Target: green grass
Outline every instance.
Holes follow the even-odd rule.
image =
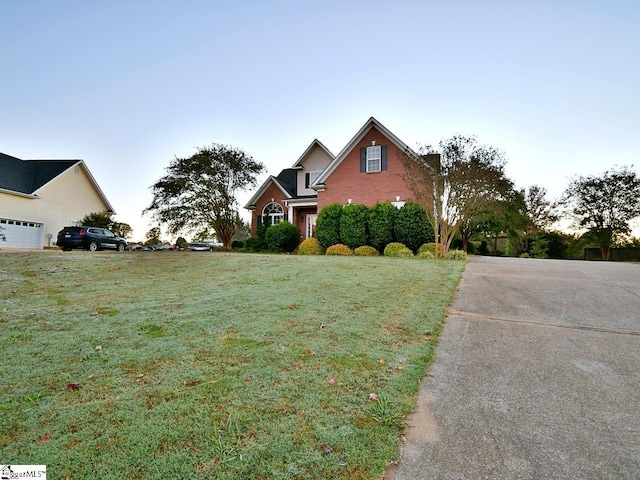
[[[5,464],[46,464],[49,478],[208,479],[373,479],[382,477],[386,466],[398,456],[398,442],[406,414],[413,408],[417,387],[433,354],[445,312],[464,266],[461,262],[402,260],[379,257],[340,257],[177,252],[101,253],[74,252],[0,253],[0,457]]]

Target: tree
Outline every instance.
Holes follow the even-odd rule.
[[[558,220],[558,216],[552,203],[546,199],[547,192],[545,188],[535,185],[531,185],[526,192],[522,191],[526,207],[527,216],[528,216],[534,229],[540,231],[545,231],[549,229],[553,223]]]
[[[158,227],[154,227],[149,230],[146,235],[146,239],[145,244],[148,245],[155,245],[161,243],[160,237],[161,235],[161,229]]]
[[[91,226],[101,228],[111,229],[112,223],[113,225],[112,215],[106,211],[100,212],[94,212],[90,213],[84,217],[80,221],[80,225]]]
[[[426,208],[431,223],[436,233],[436,241],[439,245],[438,254],[445,256],[455,235],[472,217],[485,209],[490,203],[500,199],[506,180],[504,172],[504,155],[494,147],[478,146],[475,138],[458,135],[440,142],[440,155],[430,147],[422,147],[418,155],[408,151],[401,156],[406,172],[405,179],[416,200]]]
[[[167,174],[152,186],[153,198],[151,205],[145,209],[143,213],[149,213],[159,222],[168,225],[169,233],[174,234],[184,230],[191,232],[212,229],[225,247],[229,247],[232,237],[238,226],[238,203],[237,196],[240,190],[256,186],[256,177],[266,169],[263,164],[256,161],[241,150],[233,147],[215,144],[209,147],[199,148],[195,154],[187,158],[175,157],[167,169]]]
[[[587,235],[599,245],[603,260],[608,260],[610,246],[630,233],[630,221],[636,217],[640,216],[640,177],[629,167],[624,166],[619,169],[612,169],[605,172],[600,176],[575,177],[570,183],[562,198],[562,203],[569,208],[576,227],[587,230]]]
[[[113,222],[110,227],[110,230],[117,235],[122,237],[126,239],[132,235],[133,230],[129,224],[125,223],[117,222]]]

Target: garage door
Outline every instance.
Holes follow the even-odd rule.
[[[43,224],[39,223],[6,219],[0,218],[0,248],[34,248],[38,249],[42,248],[43,228]]]

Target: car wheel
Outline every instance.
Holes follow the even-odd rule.
[[[97,241],[93,240],[89,243],[88,249],[89,251],[94,252],[98,250],[98,245]]]
[[[125,250],[125,244],[123,243],[118,243],[116,247],[118,252],[124,252]]]

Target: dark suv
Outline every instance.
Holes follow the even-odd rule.
[[[81,226],[82,227],[71,226],[65,227],[58,233],[56,245],[64,251],[69,251],[74,248],[82,248],[91,251],[95,251],[99,249],[114,249],[121,252],[127,248],[127,244],[125,239],[116,235],[110,231],[104,228]]]

